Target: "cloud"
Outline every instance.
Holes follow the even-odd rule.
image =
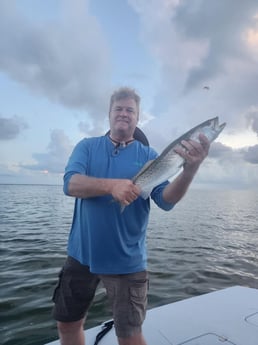
[[[190,89],[196,86],[201,87],[213,78],[220,77],[232,67],[234,73],[236,64],[254,65],[258,62],[254,56],[251,43],[255,40],[250,38],[250,29],[252,33],[252,38],[257,30],[258,22],[254,14],[258,12],[258,4],[256,0],[251,0],[244,2],[240,0],[229,0],[225,2],[218,1],[208,2],[204,0],[190,2],[186,0],[145,1],[129,0],[131,4],[140,17],[142,25],[142,37],[145,44],[152,54],[159,62],[164,78],[172,88],[176,85],[185,89]]]
[[[254,145],[256,146],[248,147],[245,152],[244,150],[243,153],[244,160],[252,164],[258,164],[258,145]]]
[[[60,3],[62,15],[56,19],[47,22],[31,21],[22,14],[14,2],[0,1],[0,69],[13,79],[23,84],[33,92],[50,100],[71,108],[81,109],[90,113],[95,118],[96,122],[100,121],[107,106],[106,97],[109,87],[111,67],[108,48],[104,34],[96,18],[90,14],[87,5],[87,1],[79,0],[72,3],[67,1]]]
[[[151,111],[156,116],[144,129],[154,146],[160,149],[184,132],[200,122],[219,114],[221,122],[227,121],[227,125],[223,133],[232,133],[236,136],[241,131],[251,129],[257,133],[257,115],[258,103],[257,99],[258,79],[258,2],[254,0],[249,0],[244,3],[240,0],[218,1],[208,2],[204,0],[193,1],[179,0],[150,1],[129,0],[129,2],[139,16],[141,27],[141,37],[143,44],[153,57],[160,72],[159,82]],[[209,90],[204,89],[205,84],[209,86]],[[228,154],[233,154],[228,146]],[[216,154],[212,147],[211,154]]]
[[[224,132],[240,141],[237,135],[258,134],[258,103],[257,99],[258,79],[258,16],[258,0],[234,0],[209,2],[202,0],[127,0],[138,16],[141,44],[144,53],[150,54],[152,70],[143,70],[143,74],[148,74],[152,84],[153,95],[143,95],[151,105],[147,109],[143,109],[140,126],[147,135],[151,145],[160,152],[165,146],[195,125],[211,117],[219,115],[221,122],[227,121],[227,126],[218,140],[212,145],[200,177],[204,179],[234,181],[248,181],[248,177],[257,175],[257,147],[255,140],[249,147],[234,149],[223,141]],[[108,97],[110,93],[110,83],[112,71],[111,58],[115,61],[122,60],[120,46],[110,52],[108,44],[111,46],[112,39],[108,42],[106,36],[110,29],[103,31],[97,18],[90,14],[87,0],[62,1],[57,11],[62,15],[44,21],[38,17],[30,18],[14,1],[0,1],[0,71],[27,88],[34,94],[71,109],[78,109],[87,115],[78,124],[80,131],[90,135],[102,133],[107,124]],[[45,153],[33,153],[35,165],[24,165],[29,175],[33,170],[57,173],[62,173],[71,149],[71,143],[62,131],[54,130],[51,134],[51,139]],[[4,118],[0,118],[0,139],[7,140],[16,138],[27,125],[13,116],[7,124]],[[127,59],[131,51],[118,68],[126,68]],[[114,74],[114,81],[119,82],[118,76]],[[205,85],[209,86],[209,90],[203,89]],[[130,70],[135,67],[130,64]],[[102,12],[99,19],[103,19]]]
[[[242,61],[248,59],[250,64],[248,48],[244,35],[248,27],[255,24],[254,15],[258,10],[258,5],[256,0],[249,1],[245,2],[233,0],[229,0],[225,2],[218,1],[208,2],[204,0],[191,2],[182,0],[177,8],[174,22],[176,26],[177,32],[181,34],[181,38],[198,42],[206,42],[206,53],[202,58],[198,66],[192,66],[189,71],[188,77],[186,81],[186,88],[190,88],[196,85],[200,85],[206,80],[225,72],[228,64],[235,60]]]
[[[251,128],[257,135],[258,137],[258,107],[254,107],[250,109],[246,115],[246,116],[248,123],[248,124]]]
[[[35,153],[32,155],[37,164],[27,165],[21,164],[20,166],[27,169],[31,170],[42,171],[46,173],[63,173],[66,164],[69,156],[71,153],[73,147],[68,138],[62,130],[56,130],[58,129],[52,131],[51,135],[51,139],[49,144],[47,148],[47,153]]]
[[[258,12],[258,4],[256,0],[251,0],[244,2],[240,0],[229,0],[225,2],[219,1],[207,2],[206,0],[194,1],[178,0],[148,1],[129,0],[131,5],[138,14],[141,22],[141,35],[143,43],[156,60],[162,74],[161,95],[169,97],[171,103],[179,97],[183,91],[189,91],[201,87],[212,81],[212,92],[219,87],[224,94],[231,93],[230,88],[233,92],[244,91],[244,96],[255,101],[255,93],[258,87],[257,54],[258,45],[255,39],[258,29],[258,21],[255,16]],[[239,96],[233,102],[239,102]],[[156,97],[160,100],[160,94]]]
[[[233,154],[233,149],[230,147],[221,143],[222,142],[213,142],[210,147],[209,153],[209,157],[214,158],[216,158],[228,156]]]
[[[8,118],[0,117],[0,140],[10,140],[14,139],[19,136],[19,135],[23,130],[28,128],[27,124],[22,118],[17,116],[13,116],[12,118]]]
[[[258,164],[258,145],[237,149],[233,149],[230,147],[219,142],[213,142],[210,148],[209,154],[209,158],[214,158],[221,162],[222,167],[224,163],[230,163],[233,165],[237,163],[235,162],[242,163],[247,162],[253,164]]]

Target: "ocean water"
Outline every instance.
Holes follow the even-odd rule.
[[[160,211],[153,203],[147,237],[150,279],[149,304],[150,308],[230,286],[239,285],[258,288],[258,191],[251,190],[247,191],[239,190],[230,191],[220,190],[190,190],[182,201],[170,212]],[[64,196],[60,186],[25,185],[0,185],[0,338],[0,345],[42,345],[57,338],[56,326],[51,316],[52,303],[51,299],[57,276],[66,256],[66,245],[71,223],[74,199]],[[100,286],[88,317],[87,328],[94,326],[110,318],[111,314],[105,295],[104,289]]]

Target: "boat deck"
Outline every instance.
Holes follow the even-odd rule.
[[[148,310],[146,318],[143,327],[144,335],[148,345],[233,345],[258,345],[258,289],[236,286],[202,295]],[[87,345],[94,345],[96,335],[101,331],[102,325],[86,330]],[[116,336],[113,328],[100,340],[99,345],[112,345],[116,344]],[[58,340],[46,345],[61,345]]]

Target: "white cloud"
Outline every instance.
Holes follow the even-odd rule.
[[[15,80],[23,84],[29,89],[50,100],[71,108],[83,109],[95,114],[97,122],[102,116],[106,108],[106,97],[109,87],[111,67],[109,57],[109,51],[104,34],[96,18],[89,13],[86,1],[78,0],[72,3],[68,1],[63,3],[63,14],[54,21],[42,22],[30,21],[19,12],[14,2],[0,1],[0,69]]]

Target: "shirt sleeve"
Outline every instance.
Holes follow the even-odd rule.
[[[159,207],[165,211],[168,211],[172,209],[175,205],[176,204],[166,202],[163,198],[163,191],[165,188],[170,182],[167,180],[154,188],[151,193],[151,197],[152,199],[156,204]],[[158,153],[153,149],[151,149],[150,152],[150,159],[152,159],[152,160],[158,157]]]
[[[166,202],[163,197],[163,191],[165,187],[169,184],[169,181],[166,181],[161,184],[157,186],[152,190],[151,197],[158,207],[159,207],[165,211],[168,211],[172,209],[175,205],[176,204]]]
[[[71,178],[74,174],[81,174],[85,175],[87,170],[89,153],[87,141],[87,139],[83,139],[76,145],[68,161],[67,165],[65,169],[65,173],[63,179],[64,183],[63,186],[63,190],[66,195],[68,195],[68,190],[69,182]]]

